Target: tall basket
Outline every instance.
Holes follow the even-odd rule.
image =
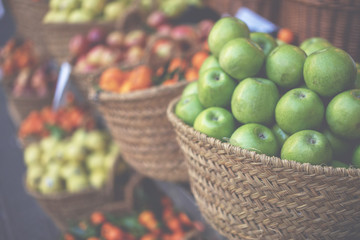
[[[218,231],[229,239],[356,239],[360,239],[360,169],[351,169],[316,166],[284,160],[274,157],[270,157],[236,147],[205,135],[195,130],[178,119],[174,113],[174,108],[179,99],[176,99],[170,103],[167,114],[176,131],[178,141],[183,151],[188,165],[191,188],[201,212],[207,221]]]
[[[297,36],[299,42],[311,37],[322,37],[330,41],[334,45],[348,52],[356,61],[360,61],[360,1],[352,0],[282,0],[282,10],[280,16],[280,25],[291,29]]]

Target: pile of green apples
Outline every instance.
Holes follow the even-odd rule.
[[[246,24],[235,18],[227,17],[219,20],[212,29],[207,40],[212,54],[205,60],[199,72],[199,79],[185,88],[180,99],[175,108],[175,114],[182,120],[196,130],[209,136],[257,153],[315,165],[331,165],[335,167],[360,167],[360,68],[348,53],[331,45],[326,39],[314,37],[306,40],[298,46],[281,43],[266,33],[250,33]]]
[[[50,0],[49,5],[49,10],[45,16],[43,20],[44,23],[62,23],[66,22],[71,23],[81,23],[99,20],[100,21],[112,21],[116,19],[121,16],[129,5],[130,5],[131,1],[127,0]]]
[[[26,179],[26,183],[29,188],[46,195],[66,192],[71,193],[80,192],[87,189],[101,189],[107,181],[115,162],[118,158],[119,154],[119,150],[117,146],[105,132],[98,130],[87,131],[83,129],[77,129],[71,137],[60,140],[52,136],[44,138],[40,142],[30,144],[24,151],[24,160],[27,167]],[[123,172],[126,168],[124,164],[120,164]]]

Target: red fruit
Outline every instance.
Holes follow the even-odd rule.
[[[87,61],[87,57],[85,56],[81,56],[78,60],[75,66],[75,71],[81,73],[88,73],[93,71],[97,69],[97,67],[88,63]]]
[[[84,53],[88,50],[89,44],[89,43],[85,36],[78,34],[71,38],[70,42],[69,43],[69,50],[72,55],[78,56]]]
[[[117,62],[120,60],[122,55],[121,54],[120,50],[114,49],[116,50],[108,49],[109,48],[103,50],[100,60],[100,65],[103,66],[108,66]]]
[[[105,215],[104,217],[103,213],[96,211],[98,212],[93,212],[91,216],[91,221],[94,225],[98,225],[104,223],[105,221]]]
[[[171,37],[175,39],[176,40],[188,40],[197,41],[199,38],[197,33],[193,27],[186,25],[179,25],[172,29],[171,33]]]
[[[134,64],[139,63],[141,59],[142,59],[144,55],[144,49],[138,46],[133,46],[127,51],[125,61],[129,64]]]
[[[146,34],[144,31],[140,30],[134,30],[130,32],[125,36],[124,43],[125,47],[130,48],[128,47],[137,46],[144,46],[146,42]]]
[[[106,41],[107,45],[111,47],[119,48],[123,46],[124,44],[124,39],[125,37],[123,33],[118,31],[113,31],[107,36]]]
[[[174,45],[172,41],[165,39],[161,39],[157,40],[153,47],[152,52],[156,54],[159,57],[165,59],[170,58],[172,54],[172,50],[174,49]]]
[[[102,29],[98,28],[92,28],[88,33],[87,35],[87,39],[91,45],[95,45],[104,42],[106,35],[104,31]]]
[[[163,24],[167,21],[167,18],[165,14],[161,11],[154,11],[148,16],[147,21],[147,25],[151,27],[156,28]]]
[[[160,25],[157,29],[158,34],[160,34],[166,36],[170,36],[172,30],[172,26],[168,24],[164,24]]]
[[[101,59],[103,54],[107,49],[106,47],[102,45],[98,45],[93,48],[87,53],[86,58],[87,63],[94,66],[101,66]]]
[[[200,34],[200,38],[203,40],[207,39],[210,32],[214,24],[215,23],[211,20],[202,20],[202,21],[198,23],[198,26]]]

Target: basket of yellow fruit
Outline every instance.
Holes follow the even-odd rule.
[[[209,36],[209,46],[213,55],[203,64],[198,83],[185,89],[181,97],[173,100],[168,107],[167,115],[177,134],[177,139],[187,162],[191,187],[200,210],[207,221],[222,234],[230,239],[356,239],[360,237],[360,192],[358,188],[360,181],[360,146],[360,89],[356,89],[359,83],[360,72],[356,70],[355,63],[348,53],[332,46],[315,52],[307,56],[303,48],[287,44],[277,46],[276,41],[266,33],[249,34],[246,25],[233,18],[223,18],[216,23]],[[307,47],[312,48],[310,39]]]
[[[59,228],[64,230],[70,220],[78,219],[91,213],[93,210],[110,203],[114,200],[114,183],[116,174],[122,174],[124,185],[131,177],[126,174],[126,165],[121,159],[117,145],[113,143],[107,133],[99,130],[95,130],[87,131],[83,129],[77,129],[72,136],[62,139],[52,136],[46,137],[39,141],[28,144],[24,150],[24,159],[27,166],[27,170],[25,178],[25,185],[29,194],[36,199],[39,204],[52,219]]]

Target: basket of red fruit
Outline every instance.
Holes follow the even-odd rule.
[[[51,61],[41,60],[39,56],[37,56],[31,42],[22,40],[17,38],[18,39],[11,39],[1,51],[0,59],[2,72],[3,74],[2,84],[7,96],[9,110],[16,123],[18,123],[26,117],[32,110],[39,109],[47,105],[51,104],[57,78],[57,69]]]
[[[102,113],[113,136],[121,148],[125,160],[138,171],[147,176],[157,179],[172,181],[187,181],[187,172],[183,157],[176,142],[174,133],[166,117],[166,107],[170,100],[180,94],[186,83],[197,79],[197,69],[208,54],[206,50],[199,51],[190,58],[172,57],[171,49],[175,46],[169,37],[159,37],[148,50],[150,56],[146,63],[126,68],[122,66],[109,68],[101,73],[92,77],[93,87],[90,92],[91,99],[95,101],[98,109]],[[160,62],[158,56],[162,50],[166,50],[168,61]]]

